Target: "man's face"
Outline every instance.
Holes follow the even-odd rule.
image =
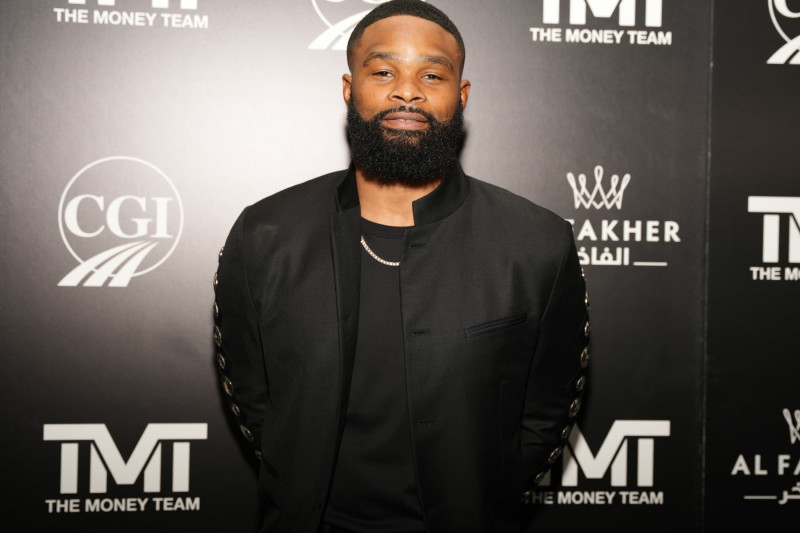
[[[355,163],[384,181],[419,182],[429,181],[441,176],[403,176],[410,173],[441,171],[435,159],[453,159],[456,154],[433,153],[439,151],[452,151],[453,138],[461,135],[461,109],[466,105],[470,84],[460,79],[461,56],[455,38],[435,23],[416,17],[402,15],[382,19],[367,28],[350,56],[352,75],[343,76],[344,99],[348,106],[348,126]],[[376,158],[383,163],[373,171],[370,167]],[[420,158],[433,159],[432,164],[420,165]]]

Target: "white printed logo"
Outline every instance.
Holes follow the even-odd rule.
[[[207,30],[209,26],[209,15],[197,14],[199,0],[156,0],[130,2],[123,2],[125,6],[135,4],[140,10],[113,9],[117,6],[116,0],[66,0],[67,5],[76,7],[58,7],[52,9],[57,23],[84,25],[103,25],[151,28],[157,27]],[[179,6],[179,12],[169,12],[170,6]]]
[[[792,266],[776,266],[775,264],[781,262],[781,247],[782,241],[788,243],[786,260],[790,263],[800,263],[800,197],[750,196],[748,200],[748,213],[762,213],[762,248],[761,253],[762,265],[750,266],[751,278],[755,281],[761,281],[800,280],[800,267]],[[782,221],[788,219],[788,237],[781,237],[781,229]]]
[[[800,197],[780,197],[752,196],[748,199],[748,212],[755,213],[763,213],[763,238],[762,259],[763,263],[779,263],[780,233],[780,222],[782,214],[789,214],[791,221],[789,225],[789,241],[788,258],[790,263],[800,263]]]
[[[79,442],[90,442],[89,481],[89,493],[107,493],[107,479],[109,471],[118,485],[133,485],[143,472],[144,493],[161,492],[161,458],[163,441],[172,441],[172,492],[189,492],[190,440],[207,440],[207,423],[186,423],[174,424],[154,423],[148,425],[127,461],[123,459],[105,424],[44,424],[43,441],[61,441],[60,494],[74,494],[78,493],[79,451]]]
[[[582,221],[568,218],[576,233],[576,241],[582,245],[584,240],[603,244],[599,245],[580,246],[578,250],[580,265],[665,267],[669,264],[665,261],[655,260],[634,260],[632,256],[637,253],[630,244],[641,242],[681,242],[678,222],[671,220],[659,220],[597,219],[592,216],[596,211],[622,210],[624,193],[631,181],[631,176],[628,172],[622,175],[612,174],[607,183],[603,166],[597,164],[594,168],[594,183],[592,184],[584,173],[576,174],[569,172],[565,175],[572,192],[575,210],[586,209],[590,212]]]
[[[760,480],[753,484],[758,487],[753,493],[743,495],[743,500],[766,501],[772,501],[780,505],[792,504],[796,505],[800,504],[800,481],[796,481],[800,473],[800,458],[790,453],[765,454],[761,453],[739,454],[736,458],[730,473],[731,476],[748,478],[755,476]],[[784,407],[782,414],[788,426],[790,444],[800,443],[800,409],[794,409],[794,421],[790,409]],[[776,488],[771,493],[764,493],[765,480],[775,481],[785,488],[781,489]]]
[[[127,287],[132,278],[152,271],[166,261],[178,244],[183,228],[183,207],[176,188],[166,174],[150,163],[133,157],[117,156],[98,160],[84,167],[67,184],[59,204],[59,228],[64,244],[79,264],[60,280],[59,286],[78,286],[99,287],[108,282],[108,287]]]
[[[318,16],[328,28],[311,42],[308,48],[312,50],[325,50],[329,49],[340,51],[346,50],[348,40],[354,28],[363,17],[373,9],[375,5],[384,3],[389,0],[310,0]],[[368,4],[373,6],[365,9],[363,4]]]
[[[180,9],[188,9],[197,10],[197,0],[180,0]],[[151,7],[154,8],[168,9],[170,6],[170,0],[151,0]],[[99,6],[115,6],[116,4],[115,0],[96,0],[96,4]],[[88,2],[85,0],[68,0],[69,4],[85,5]]]
[[[636,20],[636,0],[569,0],[569,23],[573,25],[585,25],[587,20],[587,6],[595,18],[611,18],[616,10],[618,12],[619,26],[635,26]],[[660,27],[662,23],[662,0],[646,0],[645,7],[645,26],[652,27]],[[543,23],[548,24],[558,24],[560,20],[560,14],[561,0],[543,0]]]
[[[653,45],[670,46],[672,42],[672,31],[652,30],[663,26],[663,0],[543,0],[542,19],[543,27],[531,27],[532,40],[536,42],[554,42],[608,44]],[[562,22],[562,4],[568,9],[567,27],[559,26]],[[637,21],[648,29],[640,30],[630,29],[637,25]],[[598,24],[599,19],[607,19],[611,24]]]
[[[790,441],[792,445],[800,440],[800,409],[794,410],[794,422],[792,419],[791,411],[787,408],[783,408],[783,415],[787,423],[789,429],[790,435]]]
[[[614,487],[624,487],[628,485],[628,447],[629,439],[637,441],[636,487],[652,487],[654,480],[654,437],[670,437],[670,420],[615,420],[596,455],[593,454],[585,438],[577,427],[573,428],[568,445],[564,450],[561,486],[574,487],[578,485],[578,472],[582,471],[587,479],[602,479],[610,470],[610,485]]]
[[[620,503],[624,505],[636,504],[664,505],[664,492],[648,490],[568,490],[578,486],[578,473],[582,472],[586,479],[600,480],[608,475],[610,487],[623,488],[630,486],[628,463],[629,457],[629,443],[636,443],[635,489],[648,489],[654,487],[655,475],[655,437],[670,437],[670,420],[615,420],[595,456],[577,425],[573,427],[569,440],[563,450],[562,459],[561,482],[558,490],[543,490],[551,485],[551,472],[547,474],[536,491],[527,492],[524,502],[542,504],[607,504]]]
[[[783,28],[776,15],[776,12],[786,19],[800,19],[800,11],[795,12],[790,9],[787,4],[787,0],[769,0],[768,4],[771,19],[776,30],[786,43],[772,55],[767,61],[768,64],[783,64],[800,65],[800,38],[800,34],[792,38]],[[788,21],[784,21],[784,25]]]
[[[610,179],[610,185],[608,191],[604,190],[602,183],[604,171],[602,166],[597,165],[594,170],[595,185],[590,191],[586,184],[587,180],[586,175],[582,173],[578,175],[577,180],[572,172],[567,173],[567,179],[573,191],[576,210],[581,206],[588,209],[591,207],[598,209],[605,207],[607,209],[614,207],[621,210],[624,191],[631,179],[630,174],[624,174],[620,184],[620,177],[616,174],[612,175]]]

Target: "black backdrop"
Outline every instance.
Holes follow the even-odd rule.
[[[346,68],[340,40],[371,3],[354,0],[115,0],[4,0],[0,5],[0,191],[3,364],[0,457],[10,531],[45,529],[92,531],[248,531],[257,522],[258,504],[252,463],[223,406],[210,349],[212,282],[218,249],[240,208],[274,191],[348,164],[339,78]],[[511,189],[573,221],[592,299],[593,359],[585,406],[563,458],[526,506],[536,531],[577,531],[598,525],[624,531],[723,531],[796,517],[800,506],[798,362],[794,344],[800,243],[797,133],[800,66],[792,53],[800,28],[800,1],[618,0],[436,1],[460,27],[468,48],[465,76],[473,82],[462,163],[469,174]]]

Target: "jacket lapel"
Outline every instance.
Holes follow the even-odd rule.
[[[331,241],[336,291],[336,300],[338,320],[340,367],[339,428],[339,436],[344,424],[355,356],[358,327],[360,287],[360,209],[356,206],[333,214],[331,220]]]

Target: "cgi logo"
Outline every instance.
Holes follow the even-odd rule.
[[[352,31],[358,23],[375,5],[384,3],[389,0],[311,0],[313,6],[320,19],[329,28],[312,41],[308,48],[312,50],[324,50],[328,49],[342,51],[346,49],[347,42]]]
[[[610,487],[629,487],[628,461],[630,440],[636,442],[636,469],[635,488],[651,488],[654,484],[655,437],[670,437],[670,420],[615,420],[597,453],[593,454],[586,440],[576,425],[563,452],[560,489],[578,487],[578,472],[582,471],[586,479],[602,479],[610,473]],[[562,504],[610,504],[617,500],[622,504],[664,504],[664,493],[660,491],[624,490],[614,491],[558,490],[557,492],[538,490],[526,493],[527,503]],[[548,473],[539,487],[549,487],[551,474]]]
[[[785,64],[800,65],[800,25],[796,21],[794,24],[795,31],[791,33],[797,34],[793,39],[784,29],[776,16],[776,12],[784,17],[783,24],[788,25],[793,21],[800,18],[800,11],[792,11],[787,4],[787,0],[769,0],[769,6],[770,16],[776,30],[786,43],[767,60],[767,64]]]
[[[154,423],[148,425],[128,460],[124,461],[105,424],[44,424],[43,441],[61,441],[60,494],[76,494],[78,490],[78,462],[79,442],[86,441],[90,442],[89,493],[107,493],[107,478],[110,471],[117,485],[133,485],[143,472],[144,493],[161,492],[161,467],[162,441],[172,441],[173,464],[172,473],[172,492],[189,492],[190,440],[207,440],[207,423],[190,423],[176,424]]]
[[[83,286],[100,287],[107,281],[109,287],[126,287],[132,278],[150,272],[165,262],[177,246],[183,227],[183,208],[177,190],[166,174],[148,162],[130,157],[117,156],[98,160],[81,169],[66,186],[59,204],[59,228],[64,244],[79,264],[59,282],[59,286],[77,286],[85,279]]]

